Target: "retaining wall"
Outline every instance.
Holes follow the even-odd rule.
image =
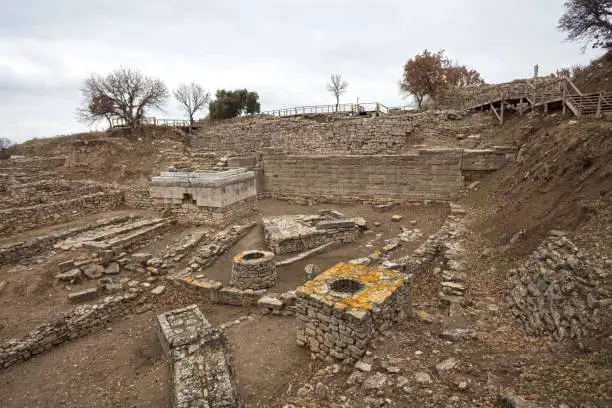
[[[502,167],[514,158],[514,150],[506,148],[477,150],[451,149],[420,149],[417,154],[401,155],[378,155],[374,156],[350,155],[323,156],[319,155],[297,155],[287,154],[275,149],[265,149],[263,156],[263,195],[282,199],[309,198],[322,202],[383,201],[395,200],[408,201],[428,200],[445,201],[456,199],[465,184],[464,172],[477,173],[486,173]]]
[[[138,291],[112,297],[107,297],[102,303],[91,305],[80,306],[71,311],[60,316],[52,322],[46,323],[35,329],[22,338],[10,340],[4,344],[0,345],[0,368],[6,368],[29,359],[33,356],[45,352],[53,347],[76,338],[85,336],[104,327],[111,321],[123,313],[131,303],[138,295]]]
[[[0,234],[13,233],[36,228],[43,226],[65,222],[82,217],[83,215],[113,209],[119,206],[123,203],[123,191],[117,190],[108,191],[85,195],[73,199],[60,201],[48,204],[43,204],[26,207],[16,207],[0,210]]]

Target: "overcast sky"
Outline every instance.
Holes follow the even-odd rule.
[[[433,50],[444,49],[449,56],[478,70],[487,82],[492,83],[530,76],[536,62],[542,74],[553,72],[559,67],[586,62],[601,54],[595,51],[580,52],[580,44],[565,43],[556,28],[558,18],[563,12],[562,1],[544,0],[516,0],[505,2],[485,0],[373,1],[351,0],[264,0],[256,1],[158,0],[0,0],[0,135],[19,142],[30,138],[50,136],[88,130],[75,120],[75,110],[80,101],[80,83],[91,72],[106,73],[121,66],[139,69],[148,75],[161,77],[171,89],[181,82],[198,82],[213,93],[218,88],[246,88],[259,92],[262,110],[313,104],[333,104],[335,99],[326,90],[326,82],[331,72],[341,73],[350,84],[343,101],[379,101],[390,107],[409,103],[399,94],[398,85],[404,61],[425,49]],[[165,113],[152,113],[158,117],[182,118],[183,114],[171,99]]]

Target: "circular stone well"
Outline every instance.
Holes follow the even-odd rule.
[[[234,257],[230,284],[242,290],[249,289],[263,289],[275,286],[277,282],[276,265],[274,261],[274,254],[270,252],[255,250],[246,250]]]
[[[364,289],[364,284],[357,279],[347,278],[339,278],[341,279],[336,279],[329,284],[329,289],[339,295],[346,296],[351,296],[356,293]]]

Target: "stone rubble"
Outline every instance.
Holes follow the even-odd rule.
[[[570,340],[578,342],[601,331],[601,318],[612,298],[611,286],[605,284],[610,275],[602,269],[596,267],[589,255],[576,246],[562,231],[551,231],[550,236],[541,243],[522,266],[509,271],[506,283],[507,299],[513,314],[522,321],[529,333],[536,335],[545,335],[555,341]]]

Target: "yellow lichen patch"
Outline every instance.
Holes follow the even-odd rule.
[[[188,283],[190,283],[194,281],[194,278],[192,277],[185,277],[183,280]]]
[[[343,263],[339,263],[296,289],[296,293],[304,294],[319,300],[339,310],[349,310],[360,311],[371,310],[373,306],[384,303],[389,296],[403,284],[403,279],[399,276],[397,271],[391,271],[384,268],[369,267],[364,265],[359,265]],[[343,295],[330,291],[329,283],[342,278],[355,279],[363,284],[363,288],[351,296]]]

